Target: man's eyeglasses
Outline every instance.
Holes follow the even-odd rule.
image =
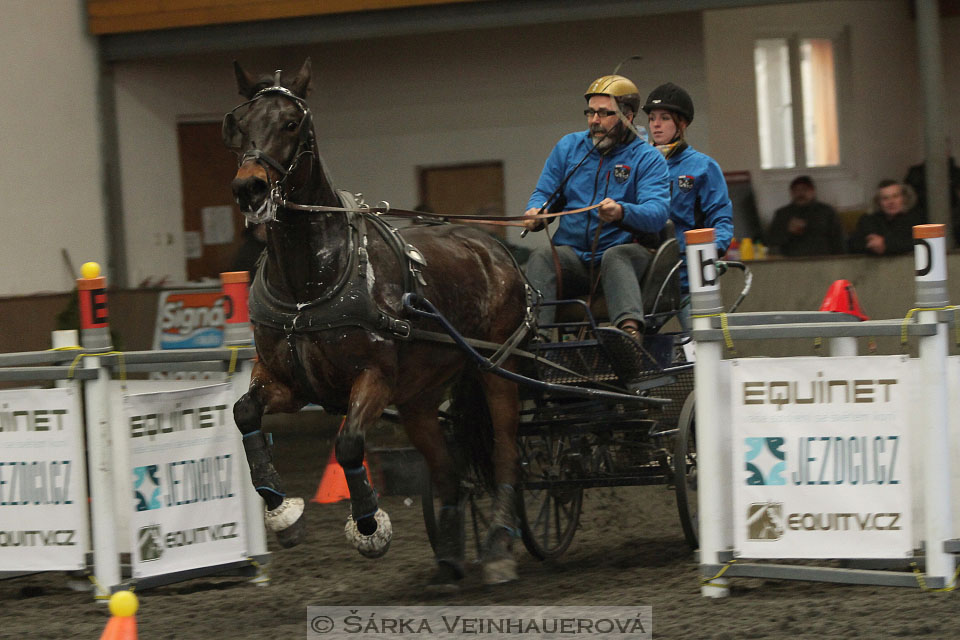
[[[603,109],[595,110],[591,108],[586,108],[583,112],[587,118],[591,118],[595,115],[599,115],[602,119],[616,114],[616,111]]]

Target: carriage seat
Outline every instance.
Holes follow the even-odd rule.
[[[681,307],[680,271],[676,266],[680,259],[679,245],[672,233],[672,225],[670,225],[670,235],[658,247],[640,283],[647,333],[656,333]],[[556,323],[569,323],[582,322],[586,319],[582,305],[572,304],[558,305],[556,317]],[[596,323],[610,322],[605,299],[599,286],[597,292],[592,301],[590,309]],[[579,298],[586,301],[586,295]]]

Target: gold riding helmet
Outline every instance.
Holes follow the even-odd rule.
[[[639,90],[633,82],[621,75],[609,75],[598,78],[591,83],[584,95],[586,100],[595,95],[607,95],[615,99],[619,104],[628,106],[633,113],[638,113],[640,104],[640,97]]]

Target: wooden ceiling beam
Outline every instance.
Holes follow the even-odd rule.
[[[356,12],[385,10],[436,5],[482,2],[487,0],[238,0],[87,0],[88,30],[94,35],[130,33],[186,27],[193,27]]]

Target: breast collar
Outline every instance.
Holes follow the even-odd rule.
[[[283,332],[288,335],[324,331],[341,327],[360,327],[388,338],[410,339],[411,323],[378,306],[371,293],[370,268],[367,250],[369,230],[372,226],[391,248],[401,263],[408,267],[404,270],[404,292],[422,293],[421,286],[425,285],[421,272],[426,263],[420,251],[404,241],[397,229],[373,213],[344,213],[335,215],[346,215],[349,227],[348,238],[349,263],[337,283],[320,297],[305,303],[295,303],[284,300],[270,285],[266,276],[266,260],[260,260],[249,294],[249,312],[251,321]],[[358,208],[352,193],[340,191],[339,195],[344,208],[352,209]]]

